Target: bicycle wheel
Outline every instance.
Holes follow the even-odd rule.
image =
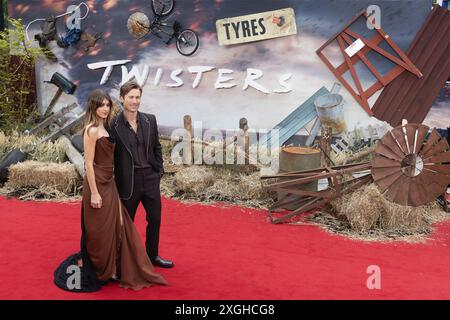
[[[164,16],[168,15],[173,11],[174,7],[174,0],[152,0],[151,3],[151,7],[154,14],[160,16]]]
[[[189,29],[184,29],[178,36],[176,42],[176,46],[179,53],[185,56],[189,56],[195,53],[199,46],[199,39],[196,33],[193,31]]]

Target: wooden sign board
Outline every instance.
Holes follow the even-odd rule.
[[[222,45],[228,45],[244,43],[280,37],[292,35],[297,33],[296,23],[294,10],[291,8],[277,10],[243,16],[221,19],[216,21],[216,26],[219,44]]]

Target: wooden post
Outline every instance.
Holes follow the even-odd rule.
[[[69,138],[64,135],[63,135],[58,138],[58,140],[63,142],[65,146],[65,152],[71,163],[73,163],[77,171],[80,175],[82,177],[84,177],[85,172],[84,167],[84,158],[72,144]]]
[[[248,126],[248,122],[246,118],[241,118],[239,121],[239,126],[240,130],[242,130],[241,134],[243,135],[243,145],[245,156],[245,164],[249,164],[249,141]]]
[[[187,154],[183,154],[184,162],[185,163],[193,164],[194,154],[193,134],[192,121],[192,119],[190,115],[186,115],[183,117],[184,124],[184,128],[188,131],[189,135],[190,146],[189,150]]]
[[[63,91],[61,88],[58,88],[58,89],[51,101],[44,113],[44,114],[41,118],[41,120],[43,120],[48,117],[51,113],[53,109],[53,108],[57,101],[60,97],[62,95]]]
[[[331,160],[330,162],[331,146],[332,129],[326,126],[322,126],[321,131],[320,145],[321,153],[321,167],[327,167],[332,165]]]

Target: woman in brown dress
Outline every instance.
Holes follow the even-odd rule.
[[[119,197],[114,177],[114,151],[115,143],[109,136],[107,129],[111,119],[111,111],[112,101],[108,94],[100,90],[95,90],[89,95],[86,116],[86,124],[83,133],[85,168],[86,173],[83,184],[82,211],[82,228],[81,251],[68,257],[55,271],[55,284],[62,289],[77,292],[89,292],[98,290],[110,280],[120,281],[120,286],[137,290],[156,284],[166,285],[167,281],[160,275],[155,272],[138,233]]]

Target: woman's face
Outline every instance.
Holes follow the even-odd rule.
[[[111,108],[109,101],[106,99],[104,99],[101,105],[96,110],[96,115],[101,119],[105,120],[108,116],[110,112],[110,106]]]

